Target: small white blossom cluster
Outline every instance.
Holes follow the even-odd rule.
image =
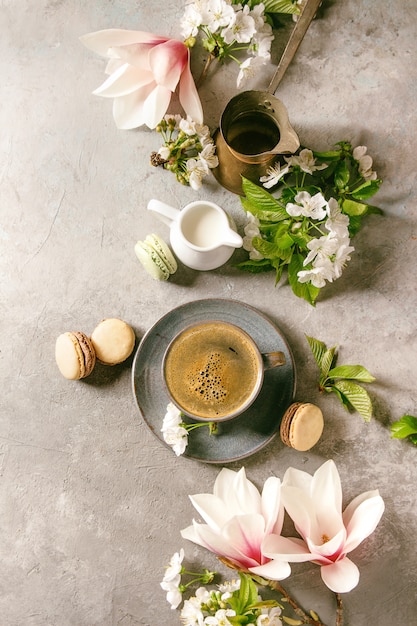
[[[249,78],[255,75],[257,68],[270,60],[270,54],[271,44],[274,38],[270,24],[266,20],[264,3],[256,4],[251,10],[248,4],[243,5],[227,0],[199,0],[188,4],[181,21],[181,31],[187,45],[192,46],[199,32],[203,34],[203,44],[210,53],[221,61],[228,57],[239,63],[240,69],[237,80],[238,88]],[[244,49],[251,55],[243,62],[236,58],[235,53]]]
[[[349,218],[343,214],[336,199],[330,198],[328,202],[320,192],[312,196],[307,191],[302,191],[295,196],[295,203],[287,203],[286,208],[288,214],[295,217],[302,216],[322,222],[328,233],[310,240],[307,245],[309,252],[303,262],[304,267],[311,264],[312,268],[299,271],[297,275],[300,283],[309,282],[316,287],[321,288],[328,282],[332,282],[341,276],[343,268],[350,259],[350,254],[354,251],[354,247],[350,246],[350,239],[348,230]]]
[[[181,579],[181,574],[183,570],[182,562],[184,558],[184,551],[182,548],[179,552],[175,553],[171,559],[169,564],[166,569],[163,580],[160,584],[162,589],[167,592],[166,596],[167,600],[171,605],[171,609],[176,609],[182,601],[182,593],[180,589]]]
[[[177,456],[183,454],[188,444],[188,432],[182,421],[182,414],[173,403],[169,403],[166,409],[166,413],[163,419],[163,423],[161,431],[165,442],[171,447]]]
[[[217,590],[210,590],[203,586],[198,587],[193,596],[184,600],[180,615],[181,623],[185,626],[232,626],[232,622],[227,618],[236,616],[236,611],[228,606],[228,602],[240,588],[240,579],[234,579],[217,585]],[[188,585],[181,585],[181,573],[187,573],[182,564],[185,550],[181,549],[179,553],[174,554],[166,570],[161,586],[163,590],[167,592],[166,597],[172,609],[176,609],[182,601],[182,595]],[[258,626],[282,626],[281,615],[281,608],[277,606],[257,608],[256,621],[250,622]],[[215,573],[205,570],[201,576],[191,572],[199,580],[205,582],[211,582]],[[261,595],[257,600],[262,601]]]
[[[328,201],[320,191],[312,195],[304,189],[296,194],[293,202],[289,202],[284,206],[288,216],[294,218],[291,228],[293,233],[302,228],[304,232],[317,234],[306,243],[308,250],[303,262],[305,269],[298,271],[297,276],[300,283],[311,283],[314,287],[321,288],[328,282],[332,282],[341,276],[344,267],[354,249],[350,244],[349,225],[349,217],[343,213],[337,200],[332,196]],[[284,167],[279,163],[267,169],[267,174],[260,179],[266,189],[273,187],[295,168],[311,176],[316,171],[329,167],[326,163],[317,164],[312,151],[304,148],[299,154],[286,158]],[[259,219],[248,211],[248,221],[244,230],[245,234],[243,246],[248,252],[250,260],[260,260],[264,258],[261,252],[255,248],[253,242],[254,238],[262,238]],[[376,180],[378,175],[372,169],[373,162],[365,146],[359,146],[352,151],[352,156],[358,164],[359,173],[365,181]]]
[[[373,160],[371,156],[367,154],[367,146],[358,146],[353,149],[353,155],[354,159],[358,162],[359,166],[359,170],[361,174],[365,180],[377,180],[377,173],[372,170]]]
[[[179,115],[171,115],[167,114],[156,128],[164,140],[164,144],[159,148],[158,152],[151,155],[151,163],[156,166],[160,165],[176,174],[178,181],[186,185],[190,185],[196,191],[201,188],[204,177],[208,175],[210,170],[218,166],[218,158],[215,153],[216,149],[208,127],[203,124],[198,124],[188,117],[184,119]]]

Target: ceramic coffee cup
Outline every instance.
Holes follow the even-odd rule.
[[[260,392],[263,382],[265,370],[285,364],[285,355],[281,352],[262,354],[249,334],[236,325],[219,320],[209,320],[188,326],[176,335],[169,344],[164,354],[162,366],[162,375],[169,398],[182,413],[198,421],[212,421],[219,422],[229,420],[241,414],[251,406]]]

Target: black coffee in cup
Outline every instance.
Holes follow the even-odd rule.
[[[258,393],[263,377],[263,367],[262,358],[254,342],[248,334],[237,326],[221,321],[210,321],[190,326],[176,336],[168,347],[163,364],[163,374],[168,392],[175,404],[185,413],[196,418],[220,420],[229,418],[239,414],[249,406]]]

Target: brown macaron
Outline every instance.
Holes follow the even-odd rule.
[[[319,440],[322,434],[324,426],[324,421],[322,412],[319,407],[309,403],[296,402],[290,405],[284,414],[281,422],[280,431],[281,440],[286,445],[299,451],[306,451],[313,447]]]
[[[102,364],[109,365],[115,365],[124,361],[129,357],[133,350],[135,345],[135,333],[129,324],[117,318],[108,318],[101,321],[96,327],[91,335],[91,340],[95,350],[98,359]]]
[[[56,362],[61,373],[64,377],[70,380],[78,380],[87,376],[93,371],[96,361],[96,354],[92,343],[87,335],[80,331],[69,331],[58,336],[55,347],[55,356]]]

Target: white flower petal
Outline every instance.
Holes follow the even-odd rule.
[[[373,533],[381,518],[385,508],[384,501],[380,496],[378,491],[369,491],[358,496],[348,505],[343,514],[343,519],[347,530],[346,553],[354,549],[366,538]]]
[[[313,557],[306,544],[304,541],[298,538],[288,538],[273,534],[271,534],[264,539],[262,546],[262,552],[265,556],[274,560],[294,562],[302,562],[311,561]]]
[[[321,567],[321,576],[323,581],[329,589],[336,593],[345,593],[350,591],[358,585],[360,575],[357,566],[349,559],[345,557],[345,558],[333,564],[324,566]]]
[[[267,563],[263,565],[258,566],[249,568],[250,571],[255,574],[271,580],[282,580],[288,577],[291,573],[291,568],[288,562],[284,561],[276,560],[272,560]]]
[[[109,56],[108,52],[111,47],[128,45],[136,43],[146,43],[155,45],[167,40],[167,38],[141,31],[137,31],[120,29],[106,29],[86,34],[80,37],[81,42],[88,48],[93,51],[102,56]]]

